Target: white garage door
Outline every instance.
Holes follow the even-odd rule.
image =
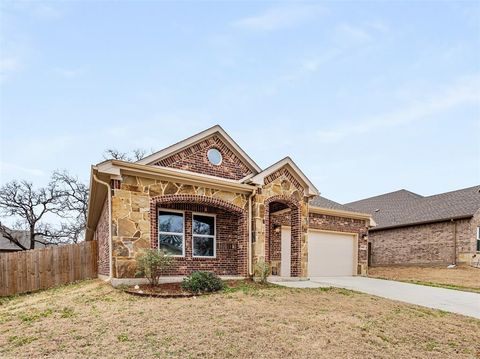
[[[314,231],[309,231],[308,238],[308,273],[309,277],[328,276],[347,276],[356,274],[356,236],[349,234]]]

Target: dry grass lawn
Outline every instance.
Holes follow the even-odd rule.
[[[0,358],[36,358],[41,357],[74,358],[96,357],[109,358],[168,358],[280,358],[285,357],[308,358],[473,358],[480,354],[480,320],[414,306],[340,289],[293,289],[277,287],[260,288],[247,284],[222,293],[194,298],[170,299],[144,298],[129,295],[98,281],[94,280],[0,301]]]
[[[449,269],[445,267],[379,267],[369,268],[369,276],[379,278],[412,282],[422,284],[440,286],[449,288],[476,292],[480,292],[480,269],[468,266],[460,266],[455,268]]]

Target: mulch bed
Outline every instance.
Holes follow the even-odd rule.
[[[197,294],[184,291],[181,287],[181,283],[162,283],[155,287],[148,284],[143,284],[139,285],[139,289],[135,289],[135,285],[123,290],[126,292],[126,293],[139,296],[146,297],[171,298],[185,298],[197,296],[202,295],[201,293]]]
[[[170,298],[185,298],[194,297],[202,295],[210,294],[212,293],[191,293],[186,291],[181,288],[181,282],[175,283],[162,283],[155,287],[148,284],[141,284],[137,290],[134,285],[124,289],[124,292],[133,295],[145,297]],[[224,281],[225,287],[236,287],[244,283],[250,283],[255,284],[255,282],[248,280],[230,280]]]

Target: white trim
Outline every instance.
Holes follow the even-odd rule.
[[[136,162],[138,164],[150,165],[151,164],[179,152],[185,148],[195,144],[205,139],[214,135],[218,135],[223,138],[224,141],[239,158],[244,160],[253,172],[257,173],[261,172],[261,169],[219,125],[216,125],[212,127],[188,138],[166,148],[144,158]]]
[[[334,216],[350,218],[368,220],[371,228],[377,225],[370,214],[342,210],[319,207],[309,205],[309,212],[313,213],[330,215]],[[278,212],[273,212],[276,213]]]
[[[167,167],[143,165],[117,160],[110,160],[108,164],[104,163],[93,168],[100,173],[112,174],[103,171],[104,167],[109,168],[113,166],[116,170],[115,173],[122,174],[140,175],[152,178],[157,178],[176,181],[182,180],[183,183],[190,183],[195,185],[200,184],[215,186],[215,188],[232,190],[233,189],[244,192],[249,193],[256,189],[252,185],[244,184],[239,181],[208,175],[182,170]]]
[[[296,176],[303,184],[307,186],[307,195],[310,196],[316,195],[320,195],[320,193],[309,179],[305,175],[293,161],[290,157],[285,157],[285,158],[277,162],[261,172],[251,178],[251,182],[252,182],[258,185],[264,185],[264,179],[271,174],[284,167],[291,170],[292,174]]]
[[[192,212],[192,258],[201,258],[216,259],[216,246],[217,242],[216,237],[217,232],[216,229],[216,222],[217,224],[216,218],[216,214],[201,212]],[[200,256],[194,255],[194,237],[211,238],[212,236],[213,235],[205,235],[195,234],[193,231],[194,226],[193,225],[194,217],[195,215],[200,216],[213,217],[214,219],[214,232],[213,237],[214,243],[214,251],[213,256]]]
[[[185,220],[185,211],[181,210],[170,209],[166,208],[158,207],[157,210],[157,241],[159,251],[160,249],[160,236],[161,234],[166,235],[181,235],[183,240],[182,247],[182,255],[170,255],[169,253],[169,256],[179,258],[184,258],[185,256],[186,235]],[[168,232],[160,231],[160,227],[159,214],[160,211],[165,212],[182,213],[183,221],[183,233],[177,232]]]

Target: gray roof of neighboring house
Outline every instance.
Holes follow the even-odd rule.
[[[330,209],[347,211],[354,212],[362,212],[357,210],[328,199],[324,197],[320,196],[316,196],[311,199],[309,203],[311,206],[325,208]],[[366,213],[370,213],[368,212],[363,212]]]
[[[365,199],[346,204],[362,212],[371,213],[377,225],[373,230],[418,224],[422,223],[439,221],[458,218],[467,218],[473,216],[480,208],[480,185],[425,197],[406,190],[401,190]]]

